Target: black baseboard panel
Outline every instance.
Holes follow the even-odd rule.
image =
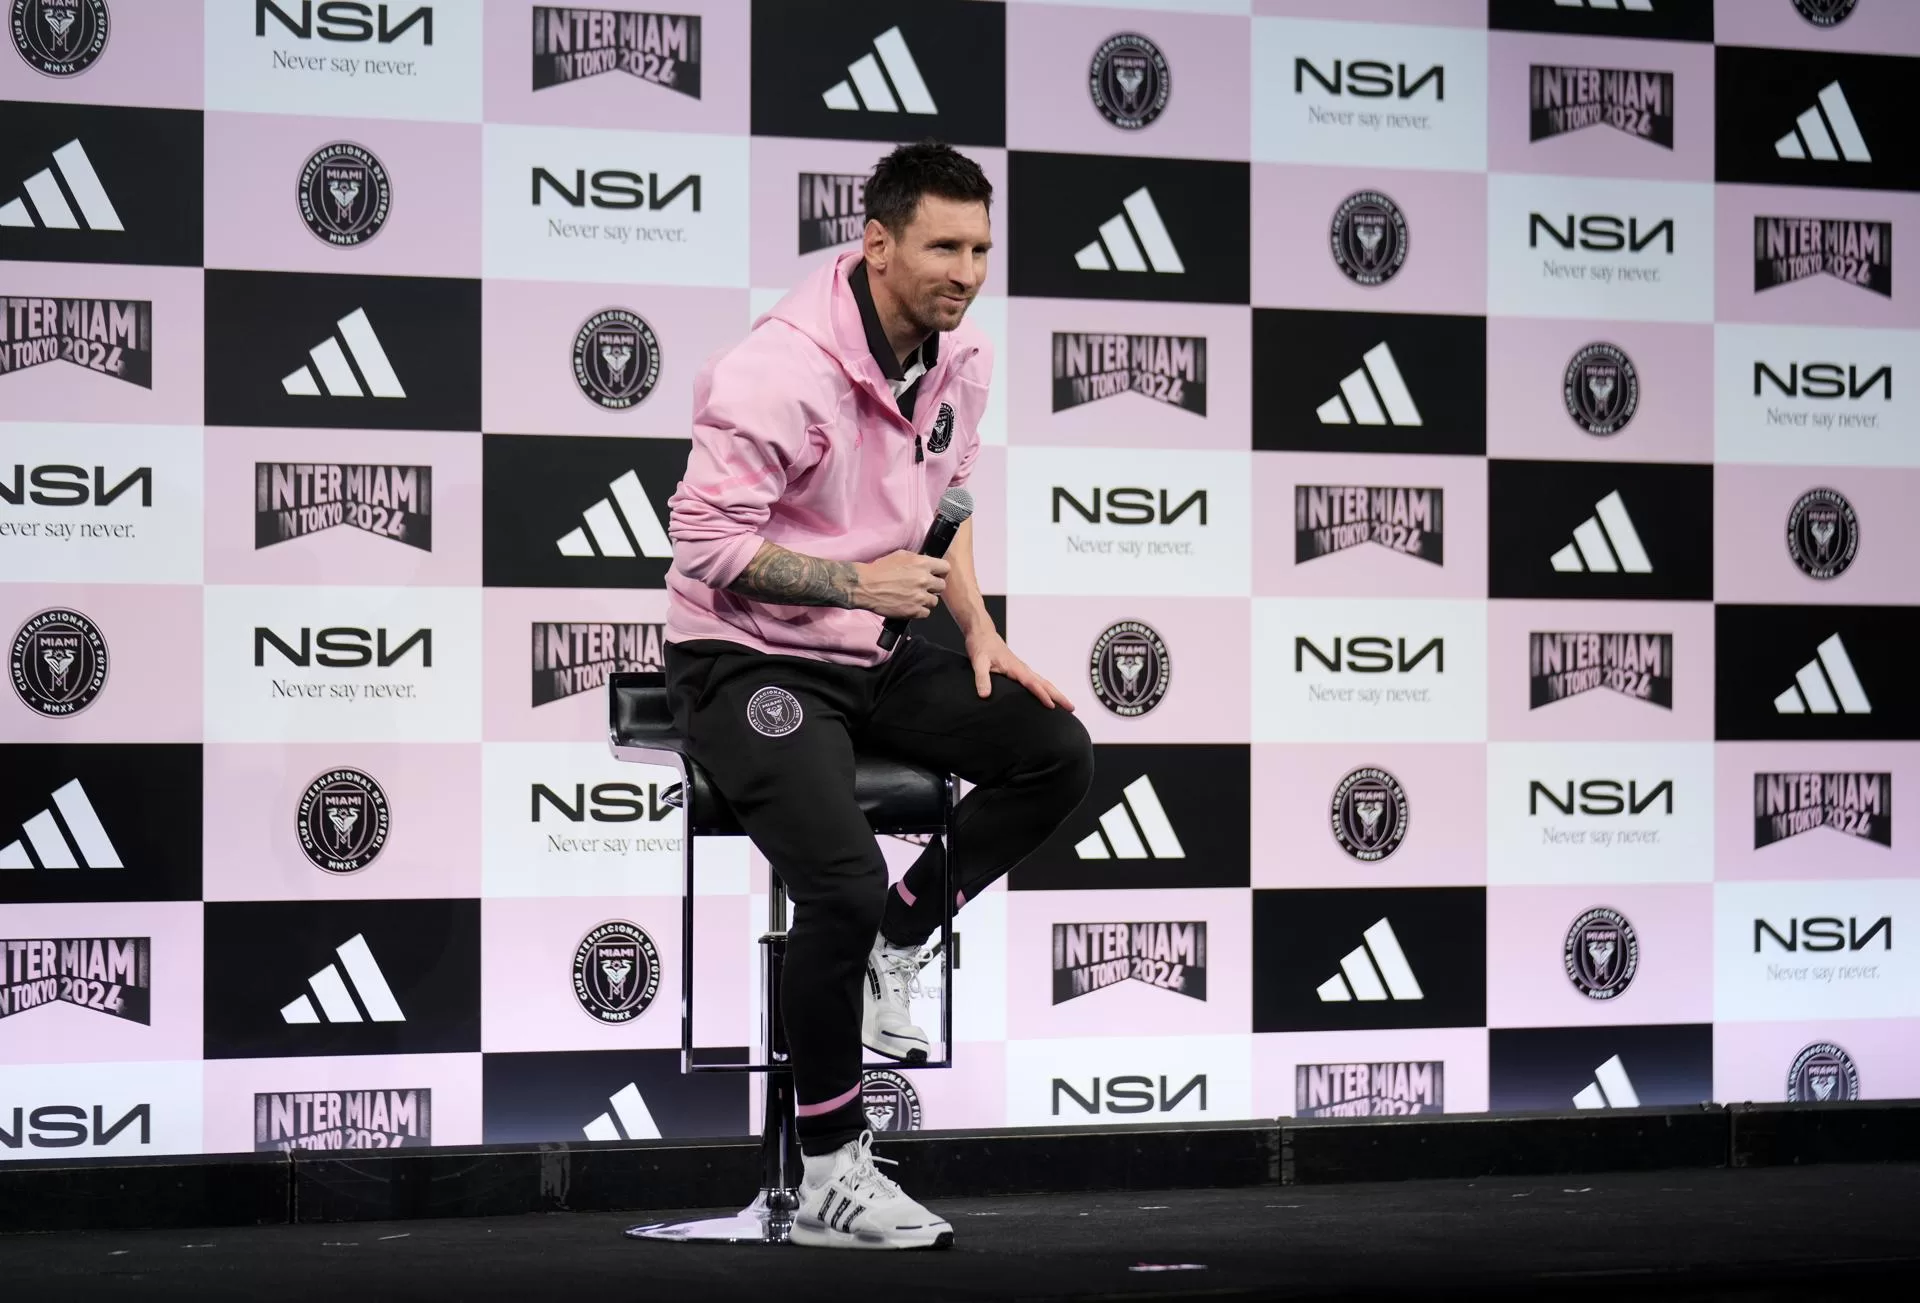
[[[1061,1129],[1056,1131],[950,1131],[889,1135],[876,1142],[877,1153],[901,1162],[900,1176],[918,1198],[943,1199],[997,1195],[1218,1188],[1373,1181],[1920,1160],[1920,1100],[1816,1105],[1742,1105],[1595,1111],[1563,1115],[1478,1115]],[[583,1143],[372,1151],[0,1163],[0,1233],[338,1222],[578,1211],[653,1211],[744,1207],[758,1188],[759,1142],[740,1140]]]

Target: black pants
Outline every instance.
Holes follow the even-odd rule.
[[[934,840],[892,892],[881,852],[853,793],[854,751],[891,757],[957,775],[977,785],[954,809],[956,907],[988,886],[1041,844],[1083,799],[1092,778],[1092,749],[1086,730],[1069,711],[1046,708],[1019,684],[995,675],[989,697],[980,698],[968,659],[923,638],[909,637],[883,665],[867,668],[771,654],[715,639],[667,645],[664,657],[676,727],[785,886],[795,908],[788,938],[782,1011],[796,1085],[799,1133],[805,1153],[826,1153],[857,1136],[867,1125],[860,1094],[862,994],[865,961],[880,930],[896,945],[924,942],[939,925],[942,845]]]

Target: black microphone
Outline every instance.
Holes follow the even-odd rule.
[[[921,555],[938,558],[945,555],[959,528],[974,512],[974,498],[967,488],[955,487],[947,490],[938,504],[936,514],[920,550]],[[886,620],[879,636],[878,645],[883,649],[891,650],[910,622],[907,617],[893,617]]]

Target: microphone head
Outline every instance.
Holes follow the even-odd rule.
[[[974,498],[970,491],[963,487],[953,487],[946,491],[938,504],[936,514],[941,519],[957,525],[968,519],[975,510]]]

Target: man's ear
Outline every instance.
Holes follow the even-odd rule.
[[[883,271],[893,249],[891,233],[881,221],[869,218],[866,223],[863,234],[863,250],[869,262],[875,264],[878,269]]]

